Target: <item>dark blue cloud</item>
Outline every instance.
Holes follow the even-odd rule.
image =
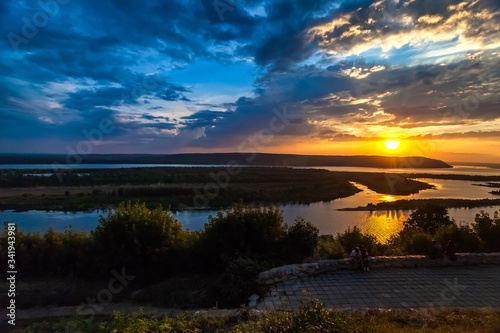
[[[203,110],[192,114],[188,116],[181,117],[183,124],[187,130],[191,130],[204,127],[208,127],[216,125],[219,126],[223,125],[223,121],[224,119],[231,116],[231,112],[224,112],[207,110]]]
[[[170,121],[170,118],[168,117],[159,116],[155,116],[148,114],[142,114],[141,117],[142,119],[146,119],[147,120],[159,122],[160,121]]]
[[[169,88],[162,93],[158,97],[167,101],[190,101],[183,93],[182,95],[182,91],[190,91],[184,88],[180,90],[173,87],[174,88]]]

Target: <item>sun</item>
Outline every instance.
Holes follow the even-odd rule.
[[[388,141],[384,142],[386,149],[393,150],[398,149],[400,145],[400,141],[394,140],[390,140],[392,141]]]

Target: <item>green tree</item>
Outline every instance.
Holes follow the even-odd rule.
[[[116,210],[109,210],[108,216],[99,218],[99,223],[92,235],[100,252],[100,256],[107,258],[105,264],[115,267],[126,265],[142,271],[143,274],[154,276],[158,274],[163,275],[162,270],[168,266],[172,271],[175,266],[176,255],[185,243],[189,234],[183,229],[181,224],[173,217],[171,213],[160,206],[155,209],[148,209],[144,203],[121,203]],[[166,260],[171,258],[171,262],[167,264]]]
[[[209,293],[213,300],[218,300],[219,306],[228,307],[236,307],[248,302],[248,296],[255,293],[264,295],[268,288],[257,279],[259,273],[273,267],[263,261],[258,261],[245,257],[230,259],[226,264],[226,268],[221,272],[212,284]]]
[[[217,217],[210,217],[200,236],[199,249],[199,254],[200,264],[206,268],[222,267],[228,258],[248,257],[263,260],[275,260],[284,236],[286,235],[287,230],[286,226],[283,222],[283,216],[281,211],[277,207],[261,208],[250,208],[238,206],[223,212],[218,212]]]
[[[393,251],[396,250],[396,254],[405,254],[426,255],[430,254],[432,250],[432,243],[433,237],[429,233],[425,232],[421,229],[406,226],[403,230],[401,230],[397,236],[392,237],[389,241],[390,246],[393,248]]]
[[[331,235],[320,235],[318,238],[318,243],[314,254],[314,258],[318,260],[327,259],[339,259],[344,257],[345,253],[344,249],[338,240]]]
[[[371,255],[377,255],[376,251],[378,243],[375,236],[367,234],[363,234],[360,228],[355,226],[351,229],[350,227],[342,233],[337,234],[337,240],[342,246],[347,257],[353,249],[361,245],[365,246],[370,256]]]
[[[405,227],[410,227],[419,229],[427,233],[434,234],[436,233],[436,231],[445,226],[450,226],[456,223],[449,217],[448,212],[446,208],[438,205],[429,204],[415,210],[410,216],[407,221],[403,222]]]
[[[451,226],[447,226],[440,229],[436,232],[435,239],[445,248],[449,240],[453,241],[457,248],[458,252],[479,252],[481,247],[481,242],[478,236],[470,226],[461,226],[453,225]]]
[[[289,228],[284,240],[284,249],[286,253],[287,261],[292,262],[299,262],[308,257],[313,257],[318,242],[319,230],[312,223],[305,221],[302,217],[298,217],[293,225]]]
[[[495,212],[492,219],[488,213],[482,211],[475,216],[475,221],[472,225],[474,230],[480,238],[482,245],[482,250],[484,251],[493,252],[500,251],[500,220],[499,213]]]

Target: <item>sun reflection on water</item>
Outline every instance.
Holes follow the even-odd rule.
[[[368,217],[364,226],[364,231],[375,236],[379,242],[383,243],[387,243],[387,242],[391,236],[396,234],[403,229],[403,222],[408,218],[402,212],[394,211],[381,212],[379,211],[375,211],[370,213]]]

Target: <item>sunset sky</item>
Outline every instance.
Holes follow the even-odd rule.
[[[223,1],[219,0],[45,0],[39,1],[1,0],[0,8],[0,152],[38,153],[155,153],[256,151],[278,153],[341,155],[423,155],[448,161],[500,162],[500,1],[406,0],[357,1],[285,0],[266,1],[248,0]],[[399,148],[386,149],[385,141],[400,141]]]

